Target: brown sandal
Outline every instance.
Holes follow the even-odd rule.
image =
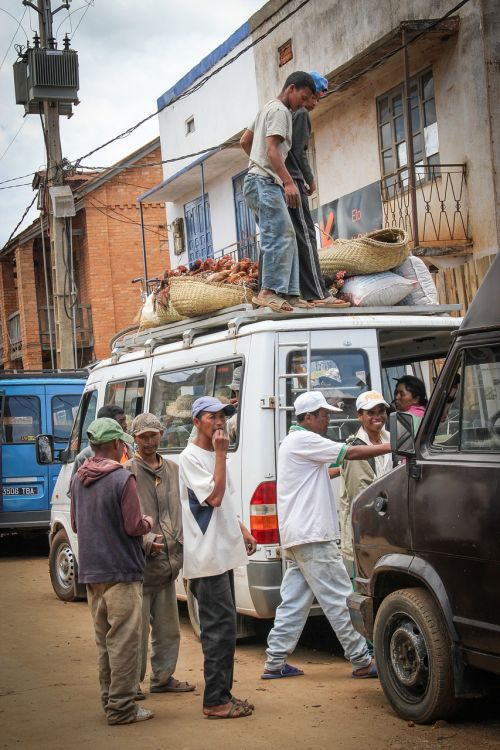
[[[246,717],[252,715],[252,711],[248,705],[244,705],[239,703],[235,703],[231,701],[228,705],[231,706],[226,714],[209,713],[203,708],[203,712],[207,719],[213,720],[218,719],[234,719]]]
[[[272,294],[265,297],[261,297],[257,296],[252,298],[252,303],[258,307],[268,307],[275,312],[286,313],[293,312],[293,306],[285,299],[276,294]]]

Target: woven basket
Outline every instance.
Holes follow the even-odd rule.
[[[170,302],[175,311],[183,317],[194,317],[207,314],[222,309],[251,301],[254,292],[245,286],[214,282],[214,283],[192,277],[173,277],[170,282]]]
[[[322,273],[326,275],[334,274],[338,271],[345,270],[348,276],[363,274],[369,274],[387,271],[401,264],[409,256],[408,235],[404,230],[393,228],[373,231],[359,238],[334,240],[329,247],[319,250],[318,254]]]
[[[162,325],[166,324],[180,321],[182,317],[172,306],[171,302],[169,302],[168,307],[164,307],[163,305],[156,303],[155,308],[156,315],[159,321],[158,325]]]

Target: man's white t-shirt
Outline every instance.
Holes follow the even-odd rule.
[[[254,122],[249,128],[253,133],[253,140],[249,163],[249,174],[272,177],[277,184],[283,186],[282,181],[275,171],[267,155],[267,143],[266,138],[270,136],[279,136],[283,140],[277,145],[284,163],[292,144],[292,115],[289,109],[278,99],[273,99],[265,104],[258,114]]]
[[[188,579],[219,575],[225,572],[248,564],[248,559],[235,508],[233,490],[228,473],[226,477],[226,489],[221,506],[214,507],[206,503],[206,498],[210,496],[214,488],[215,452],[205,450],[191,443],[181,452],[179,466],[180,494],[182,510],[184,549],[183,576]]]
[[[340,533],[336,503],[328,471],[330,465],[340,466],[348,446],[343,443],[334,442],[320,435],[302,428],[294,428],[282,442],[278,455],[277,490],[279,530],[282,548],[286,548],[307,543],[328,541],[340,538]]]

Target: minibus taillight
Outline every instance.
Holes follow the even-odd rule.
[[[250,504],[250,524],[251,532],[258,544],[275,544],[279,543],[278,521],[277,515],[276,496],[276,482],[269,481],[259,484],[253,494]]]

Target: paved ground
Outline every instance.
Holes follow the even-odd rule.
[[[254,716],[233,722],[208,722],[202,717],[200,689],[189,695],[152,695],[142,705],[155,709],[156,717],[152,721],[124,727],[108,727],[99,706],[95,649],[91,620],[85,603],[64,604],[55,597],[50,586],[45,544],[0,538],[0,585],[2,609],[0,624],[1,659],[0,670],[0,748],[20,748],[24,750],[131,749],[163,750],[167,746],[176,750],[253,748],[296,749],[337,748],[341,750],[425,750],[448,748],[455,750],[497,750],[500,746],[500,720],[493,707],[472,709],[454,723],[436,727],[409,726],[392,713],[377,681],[353,682],[347,662],[332,653],[334,643],[321,628],[313,626],[291,662],[305,668],[305,677],[267,683],[257,679],[262,666],[264,645],[255,641],[239,645],[237,653],[235,694],[250,698],[257,706]],[[202,685],[202,661],[200,647],[183,617],[181,655],[177,676]]]

